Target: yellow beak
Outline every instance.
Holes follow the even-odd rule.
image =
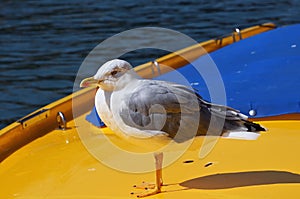
[[[90,78],[83,79],[80,84],[81,89],[82,88],[85,87],[98,86],[98,80],[97,80],[92,77],[88,77]]]

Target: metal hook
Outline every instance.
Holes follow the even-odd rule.
[[[236,42],[235,33],[232,33],[233,42]]]
[[[66,123],[66,119],[63,113],[62,112],[58,112],[56,117],[58,125],[58,128],[62,130],[66,130],[67,128]]]
[[[235,32],[238,34],[239,38],[239,40],[242,40],[242,36],[241,32],[239,28],[235,28]]]
[[[220,38],[216,38],[215,41],[217,45],[222,45],[223,37],[218,37]]]
[[[159,64],[155,59],[153,62],[152,60],[152,62],[156,68],[159,76],[160,74],[161,76],[161,72]]]

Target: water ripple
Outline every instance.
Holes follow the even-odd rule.
[[[219,36],[230,32],[236,27],[246,27],[271,21],[280,25],[299,23],[300,19],[299,11],[300,1],[294,0],[263,1],[245,0],[219,1],[215,0],[211,1],[196,0],[136,1],[127,0],[113,1],[104,0],[100,2],[95,0],[81,1],[76,0],[63,2],[46,0],[34,1],[18,1],[2,0],[0,10],[0,77],[1,91],[0,100],[1,104],[0,115],[0,128],[1,128],[42,106],[71,93],[76,73],[86,55],[100,42],[117,33],[134,28],[148,26],[155,26],[173,29],[188,35],[197,41],[201,41]],[[124,55],[124,57],[136,65],[163,55],[162,51],[146,50]]]

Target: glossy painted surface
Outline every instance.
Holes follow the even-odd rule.
[[[274,120],[259,122],[269,130],[263,134],[255,141],[236,140],[221,138],[211,152],[202,160],[198,155],[204,137],[198,137],[189,149],[176,161],[163,169],[164,183],[168,185],[163,187],[163,192],[148,198],[197,198],[201,197],[210,198],[277,198],[296,197],[300,195],[300,161],[298,157],[300,136],[299,132],[300,124],[299,120]],[[84,131],[88,139],[106,142],[100,138],[104,136],[125,149],[136,149],[133,145],[117,137],[108,129],[98,129],[85,122],[83,115],[76,120],[76,128],[74,122],[68,122],[69,129],[65,131],[56,130],[35,141],[19,150],[0,164],[1,187],[0,198],[134,198],[130,193],[135,190],[132,186],[143,181],[154,182],[154,172],[136,174],[118,171],[110,168],[99,161],[89,153],[78,136],[78,132]],[[116,157],[120,164],[130,164],[131,160]],[[108,150],[107,155],[114,156]],[[146,144],[152,144],[150,139]],[[99,146],[101,150],[101,142]]]
[[[132,187],[144,181],[155,182],[154,159],[150,151],[148,161],[140,161],[115,153],[112,148],[106,147],[109,142],[125,151],[138,154],[147,152],[168,142],[167,140],[149,140],[137,141],[133,139],[122,139],[106,128],[100,129],[93,126],[84,119],[93,105],[94,89],[86,89],[48,105],[44,107],[47,111],[22,123],[15,123],[0,131],[0,138],[1,160],[0,167],[1,185],[0,198],[134,198],[131,192],[141,192]],[[300,195],[300,161],[298,157],[300,136],[299,131],[300,127],[299,116],[294,114],[276,117],[262,118],[256,121],[269,129],[256,140],[251,141],[220,138],[208,155],[203,158],[199,158],[199,152],[206,137],[196,137],[191,146],[181,151],[183,153],[173,162],[169,162],[163,170],[164,185],[161,193],[148,198],[230,198],[294,198]],[[57,129],[56,117],[57,111],[62,111],[66,117],[68,122],[66,131]],[[179,150],[175,143],[165,153],[165,164]],[[133,168],[134,171],[143,170],[146,164],[148,172],[128,172],[128,168]],[[172,56],[160,60],[173,63]],[[151,69],[141,66],[140,71],[146,73]],[[113,169],[111,162],[124,170]],[[27,122],[30,126],[23,126]]]

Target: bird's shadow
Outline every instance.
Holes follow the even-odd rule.
[[[279,171],[269,170],[267,171],[253,171],[233,173],[226,173],[210,175],[196,178],[192,179],[179,183],[179,185],[188,189],[223,189],[243,187],[247,186],[262,185],[278,184],[287,183],[300,183],[300,175],[298,174],[285,171]]]

